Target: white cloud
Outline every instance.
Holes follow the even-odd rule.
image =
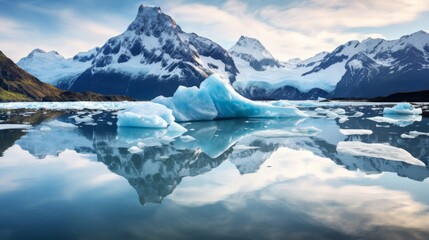
[[[7,56],[16,61],[25,56],[31,51],[36,48],[40,48],[48,51],[55,50],[66,57],[71,57],[79,52],[88,50],[105,43],[108,39],[121,33],[127,26],[130,20],[110,15],[108,16],[104,15],[82,16],[69,9],[57,10],[42,9],[32,6],[24,6],[30,11],[38,12],[51,17],[57,21],[60,26],[59,31],[53,32],[49,29],[10,19],[4,18],[0,18],[0,24],[3,28],[0,31],[0,45]]]
[[[321,51],[331,51],[337,46],[351,40],[360,40],[370,37],[384,37],[379,34],[364,34],[355,28],[381,27],[413,21],[426,11],[429,11],[429,5],[420,0],[406,0],[378,1],[367,0],[357,1],[327,0],[314,0],[300,1],[284,8],[267,4],[255,11],[250,9],[248,2],[237,0],[227,0],[223,5],[217,6],[204,3],[168,2],[162,4],[163,11],[172,16],[183,29],[209,38],[219,43],[226,48],[231,47],[238,39],[242,35],[254,37],[260,40],[274,56],[282,60],[298,57],[304,58],[312,56]],[[0,17],[0,44],[7,55],[16,61],[23,57],[36,47],[48,50],[57,50],[66,57],[70,57],[80,51],[84,51],[103,44],[109,38],[121,33],[133,19],[134,15],[122,16],[117,13],[96,13],[86,16],[69,9],[57,10],[41,8],[33,5],[20,4],[23,9],[56,18],[62,29],[53,35],[52,30],[40,28],[36,23],[32,26],[19,21]]]
[[[208,37],[220,43],[228,49],[242,35],[258,38],[278,59],[284,60],[294,57],[309,57],[323,50],[331,51],[337,46],[351,40],[360,40],[370,37],[384,37],[379,34],[366,34],[352,30],[353,28],[364,27],[374,27],[385,26],[414,20],[421,13],[429,9],[429,7],[417,0],[412,1],[396,0],[387,2],[366,0],[362,1],[320,0],[310,0],[283,10],[277,6],[267,6],[255,11],[250,11],[248,7],[243,1],[230,0],[220,7],[211,5],[197,4],[168,6],[167,13],[172,15],[186,31],[194,31],[203,36]]]

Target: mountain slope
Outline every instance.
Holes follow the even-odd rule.
[[[248,37],[241,36],[237,43],[229,50],[239,71],[234,84],[234,88],[241,94],[246,97],[253,99],[316,99],[319,97],[325,97],[328,93],[334,89],[336,83],[325,79],[319,75],[328,75],[332,73],[315,74],[303,77],[302,74],[312,69],[315,64],[316,66],[327,53],[321,53],[304,61],[296,59],[286,62],[281,62],[273,57],[269,51],[256,39]]]
[[[339,82],[331,95],[337,98],[363,97],[368,98],[388,95],[399,92],[410,92],[429,89],[429,34],[423,31],[421,31],[408,35],[404,36],[397,40],[368,39],[361,42],[353,41],[339,47],[330,54],[322,61],[321,65],[328,67],[334,62],[341,62],[344,66],[346,71]],[[314,70],[315,71],[322,71],[322,67]]]
[[[11,59],[7,58],[0,50],[0,101],[16,101],[41,100],[45,97],[50,96],[57,96],[61,94],[61,90],[40,81],[36,78],[15,65]]]
[[[42,82],[16,65],[14,62],[7,57],[0,51],[0,102],[9,101],[67,101],[90,100],[100,101],[121,100],[129,100],[129,98],[122,97],[108,96],[106,97],[99,94],[89,93],[75,93],[63,91],[49,84]]]
[[[184,33],[171,17],[161,12],[160,8],[140,5],[137,16],[124,33],[108,40],[93,59],[91,67],[77,77],[70,89],[76,91],[92,91],[107,94],[117,94],[126,95],[143,100],[150,100],[160,95],[171,96],[180,85],[187,86],[198,86],[206,78],[213,73],[218,73],[233,82],[237,71],[233,60],[227,51],[212,41],[194,34]]]
[[[19,60],[16,64],[42,81],[63,89],[68,89],[72,84],[76,77],[91,66],[91,62],[100,49],[98,47],[85,52],[79,53],[72,58],[66,59],[56,51],[47,52],[40,49],[35,49],[27,56]]]

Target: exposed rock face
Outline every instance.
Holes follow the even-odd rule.
[[[154,7],[149,7],[142,5],[139,9],[136,19],[132,22],[124,33],[108,40],[100,49],[89,68],[77,77],[69,89],[75,91],[91,91],[106,94],[117,94],[130,96],[142,100],[150,100],[160,95],[171,96],[179,86],[197,86],[210,75],[216,72],[232,82],[234,81],[237,70],[231,57],[228,52],[217,44],[208,39],[199,36],[193,33],[184,33],[171,17],[161,12],[160,8]]]

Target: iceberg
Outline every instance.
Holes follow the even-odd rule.
[[[410,131],[409,134],[404,133],[400,135],[402,139],[403,138],[407,138],[411,139],[415,138],[419,136],[428,136],[429,138],[429,133],[422,132],[416,131]]]
[[[410,103],[402,102],[404,103],[400,103],[391,108],[387,107],[384,108],[383,113],[383,114],[388,115],[421,115],[422,113],[422,109],[420,108],[414,108]]]
[[[201,83],[200,88],[194,87],[189,88],[180,86],[172,97],[157,97],[151,102],[161,104],[171,109],[176,120],[180,122],[189,121],[207,120],[231,118],[288,118],[293,117],[298,118],[307,116],[306,114],[295,107],[281,102],[259,102],[250,100],[238,94],[228,82],[216,74],[209,77]]]
[[[382,117],[380,116],[370,117],[366,119],[373,121],[374,121],[378,123],[387,123],[396,125],[401,127],[405,127],[411,125],[415,122],[419,122],[423,120],[421,115],[387,115]]]
[[[362,129],[341,129],[339,130],[341,134],[348,136],[349,135],[370,135],[374,132],[372,130]]]
[[[155,103],[149,102],[144,102],[137,105],[135,105],[118,112],[117,117],[118,118],[117,125],[119,127],[131,127],[154,128],[166,128],[173,123],[175,119],[172,113],[172,110],[163,105]]]

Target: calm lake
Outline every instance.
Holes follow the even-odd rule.
[[[116,128],[116,111],[76,110],[0,110],[0,239],[291,239],[429,239],[429,134],[429,119],[421,116],[409,118],[383,118],[383,105],[356,104],[340,106],[301,106],[311,117],[300,119],[240,119],[181,123],[188,131],[183,134],[152,129]]]

